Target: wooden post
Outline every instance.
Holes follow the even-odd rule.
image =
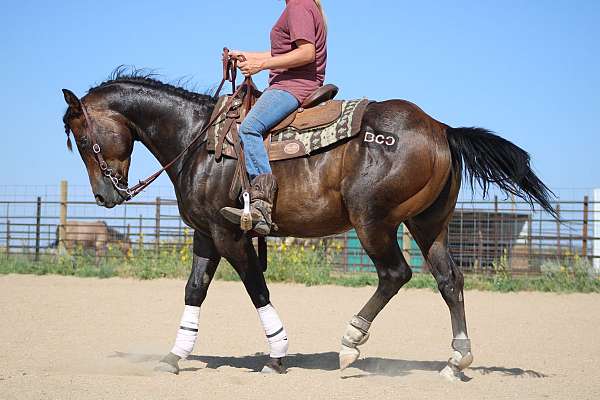
[[[155,249],[157,254],[158,254],[160,245],[160,216],[161,198],[157,196],[156,201],[155,222]]]
[[[561,242],[560,220],[560,206],[559,202],[556,206],[557,217],[556,222],[557,245],[557,256],[560,261],[562,255]]]
[[[61,198],[60,203],[60,213],[59,232],[58,245],[57,247],[59,251],[64,248],[64,244],[66,239],[67,233],[67,216],[68,188],[68,184],[66,180],[62,180],[60,184],[60,194]]]
[[[35,261],[39,261],[40,246],[41,214],[41,197],[37,197],[36,218],[35,244]]]
[[[583,216],[582,241],[582,257],[587,257],[588,234],[589,212],[589,199],[587,195],[584,198],[584,202],[583,207],[584,205]]]

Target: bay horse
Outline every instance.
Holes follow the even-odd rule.
[[[530,202],[538,202],[546,211],[556,215],[550,203],[552,193],[531,169],[529,155],[514,144],[483,128],[453,128],[432,118],[414,104],[402,99],[370,103],[363,117],[360,134],[307,157],[275,162],[271,166],[280,185],[273,211],[274,221],[279,228],[273,235],[311,238],[332,235],[355,229],[362,246],[375,265],[378,276],[378,285],[373,295],[350,321],[342,339],[339,368],[344,369],[360,357],[359,346],[369,338],[369,327],[388,302],[413,275],[397,242],[397,228],[404,222],[418,244],[450,312],[452,329],[451,357],[441,373],[449,379],[460,379],[463,371],[473,360],[465,316],[462,272],[453,261],[447,242],[447,227],[456,204],[464,168],[471,185],[478,183],[485,193],[490,184]],[[137,73],[129,74],[118,72],[107,81],[93,88],[81,99],[65,88],[63,92],[68,108],[63,118],[67,135],[72,132],[88,174],[93,194],[99,206],[110,208],[122,203],[126,198],[118,187],[126,184],[134,142],[142,142],[164,167],[192,142],[199,130],[210,118],[216,102],[211,96],[191,92]],[[235,160],[225,159],[217,162],[202,140],[192,146],[167,172],[175,190],[180,214],[185,223],[194,229],[192,270],[185,288],[185,310],[174,348],[160,361],[158,369],[179,373],[178,361],[190,354],[197,336],[199,311],[220,260],[223,256],[238,273],[253,304],[259,311],[270,305],[269,292],[257,254],[250,238],[222,217],[219,209],[237,204],[227,196],[235,169]],[[264,371],[285,373],[282,361],[287,351],[287,338],[280,322],[276,333],[271,334],[263,321],[267,337],[279,336],[286,343],[279,354],[274,354],[272,342],[271,355]],[[104,175],[94,151],[99,150],[112,173],[112,181]],[[379,135],[396,140],[367,140]]]

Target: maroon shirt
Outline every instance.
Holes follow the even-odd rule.
[[[295,96],[301,104],[311,94],[324,83],[327,55],[326,38],[327,34],[324,21],[320,11],[313,0],[290,0],[279,19],[272,29],[270,35],[272,56],[277,56],[285,54],[297,48],[295,41],[302,39],[314,44],[316,50],[315,61],[306,65],[286,70],[276,69],[270,71],[269,82],[270,88],[285,90]]]

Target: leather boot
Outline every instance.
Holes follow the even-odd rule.
[[[271,218],[271,213],[275,195],[277,191],[277,183],[274,174],[261,174],[253,179],[249,191],[250,199],[250,210],[253,226],[252,230],[258,234],[264,236],[269,234],[274,225]],[[232,223],[239,225],[243,212],[243,208],[241,209],[230,207],[223,207],[220,211],[223,216]]]

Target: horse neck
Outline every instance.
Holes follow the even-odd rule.
[[[136,138],[149,149],[162,166],[166,165],[178,156],[198,134],[205,122],[209,119],[215,104],[207,97],[204,103],[183,98],[177,95],[155,88],[143,87],[143,91],[138,87],[130,86],[120,87],[109,103],[108,107],[124,116],[135,128]],[[175,165],[166,171],[174,183],[179,167]]]

